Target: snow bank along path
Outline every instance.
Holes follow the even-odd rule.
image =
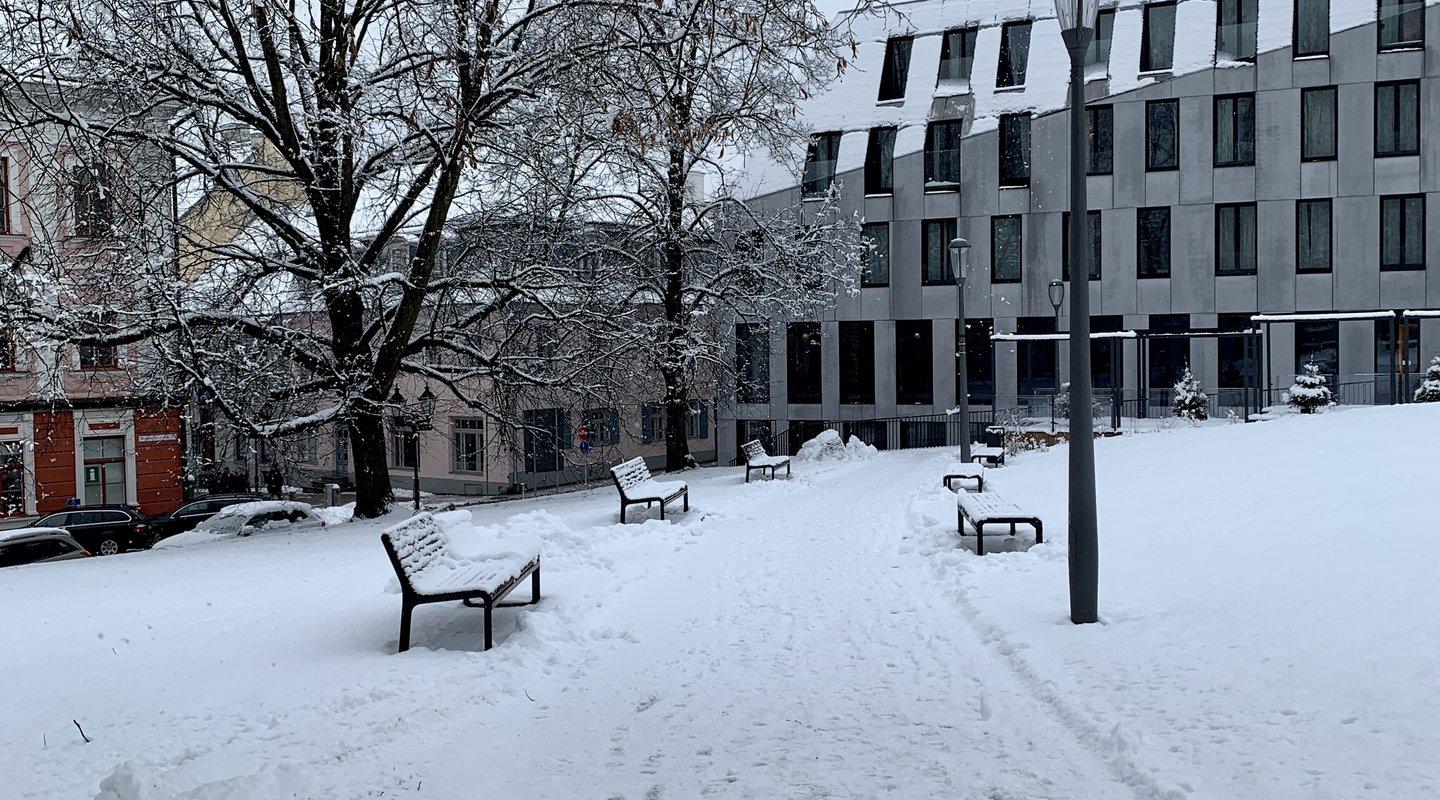
[[[1042,798],[1436,797],[1440,720],[1440,591],[1434,579],[1440,548],[1427,523],[1440,435],[1434,409],[1414,406],[1124,437],[1100,442],[1103,625],[1077,628],[1065,621],[1063,450],[1024,455],[986,481],[1045,516],[1049,545],[977,558],[956,545],[953,498],[937,484],[954,455],[944,450],[885,453],[863,461],[798,465],[795,480],[744,484],[738,468],[692,472],[693,510],[669,523],[614,524],[613,489],[477,509],[470,545],[504,530],[543,541],[546,599],[538,608],[497,614],[497,650],[480,654],[478,611],[435,605],[416,614],[416,651],[393,656],[399,608],[377,530],[395,519],[304,534],[0,571],[1,764],[8,798],[97,797],[105,800],[513,796],[521,798],[867,797]],[[96,741],[81,743],[72,718]]]

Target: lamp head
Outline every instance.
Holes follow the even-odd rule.
[[[1065,284],[1059,280],[1052,280],[1048,285],[1048,291],[1049,299],[1057,314],[1063,304],[1065,295]]]
[[[957,237],[950,242],[949,248],[955,260],[954,276],[957,282],[963,282],[968,276],[969,251],[972,245],[966,239]]]
[[[1098,0],[1055,0],[1056,15],[1062,32],[1072,32],[1082,29],[1095,30],[1098,13]]]

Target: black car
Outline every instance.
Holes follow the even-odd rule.
[[[47,527],[64,529],[85,549],[96,555],[111,555],[129,550],[146,549],[154,543],[148,519],[137,507],[125,505],[97,505],[76,507],[48,514],[35,522],[29,527]]]
[[[21,528],[0,532],[0,567],[6,567],[34,563],[57,561],[86,557],[91,555],[64,530],[53,528]]]
[[[188,502],[168,513],[151,519],[150,525],[155,541],[193,529],[201,522],[212,517],[223,508],[240,503],[269,499],[266,495],[255,493],[227,493],[207,496]]]

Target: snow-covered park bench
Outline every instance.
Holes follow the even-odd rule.
[[[984,473],[985,469],[982,464],[972,462],[957,465],[953,467],[951,472],[943,477],[942,482],[945,488],[953,490],[955,481],[971,480],[975,482],[975,488],[976,492],[984,490]]]
[[[1002,447],[986,446],[973,446],[971,449],[971,461],[992,466],[1002,466],[1005,462],[1005,449]]]
[[[757,440],[751,440],[741,446],[742,452],[746,460],[745,469],[745,482],[750,483],[750,475],[752,471],[769,471],[770,478],[774,480],[776,471],[779,466],[785,466],[787,470],[787,477],[791,477],[791,460],[789,456],[774,456],[767,454],[762,444]]]
[[[492,612],[494,608],[533,605],[540,600],[540,566],[539,543],[533,539],[520,538],[495,541],[486,551],[467,559],[452,553],[445,533],[431,514],[422,513],[384,531],[380,537],[401,586],[402,608],[398,653],[409,649],[412,610],[419,605],[460,600],[467,606],[484,608],[484,650],[492,647]],[[531,600],[523,602],[500,602],[528,576],[531,580]]]
[[[678,498],[683,498],[683,510],[688,512],[688,485],[682,481],[656,481],[651,475],[643,458],[636,457],[612,467],[610,471],[620,496],[620,522],[625,522],[626,511],[629,505],[644,504],[647,508],[656,503],[660,503],[660,519],[665,519],[665,505]]]
[[[976,492],[960,491],[957,495],[959,533],[963,536],[967,520],[975,530],[977,541],[977,554],[984,555],[983,530],[986,525],[1009,524],[1011,536],[1016,534],[1016,525],[1020,523],[1028,524],[1034,529],[1036,543],[1043,543],[1043,524],[1039,517],[1023,510],[994,492]]]

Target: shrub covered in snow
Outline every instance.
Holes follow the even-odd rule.
[[[1174,395],[1172,403],[1172,413],[1179,418],[1194,421],[1203,421],[1208,419],[1208,396],[1203,390],[1199,381],[1187,367],[1179,380],[1174,386]]]
[[[1055,417],[1068,417],[1070,412],[1070,382],[1067,381],[1062,383],[1053,400]]]
[[[1414,402],[1440,402],[1440,356],[1435,356],[1426,371],[1426,377],[1414,394]]]
[[[1284,395],[1286,404],[1302,413],[1312,413],[1316,410],[1333,404],[1333,394],[1326,384],[1326,378],[1320,374],[1318,365],[1312,362],[1304,365],[1302,373],[1296,376],[1294,383]]]
[[[828,428],[801,446],[794,458],[798,461],[844,461],[870,458],[878,452],[876,448],[863,442],[857,437],[851,436],[848,442],[843,441],[838,431]]]

